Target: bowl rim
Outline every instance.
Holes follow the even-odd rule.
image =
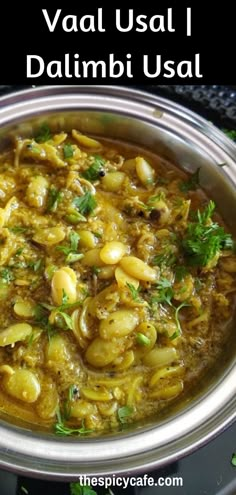
[[[198,399],[174,417],[166,420],[161,424],[143,431],[138,430],[125,436],[79,440],[75,439],[61,439],[51,435],[43,437],[28,430],[23,429],[0,422],[0,462],[3,468],[12,470],[32,476],[71,480],[77,479],[78,474],[99,475],[134,473],[154,469],[190,453],[210,440],[233,422],[236,417],[236,361],[227,368],[218,383],[213,386],[209,392]],[[77,110],[115,112],[136,119],[141,119],[145,122],[154,126],[161,126],[165,129],[179,123],[178,131],[189,136],[190,141],[202,148],[209,147],[214,161],[217,156],[227,159],[232,167],[222,172],[236,185],[236,145],[214,125],[190,110],[174,102],[147,92],[120,86],[60,86],[54,85],[22,90],[0,97],[0,127],[29,119],[35,115],[55,112]]]

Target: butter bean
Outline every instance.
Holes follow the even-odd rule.
[[[102,145],[96,140],[80,133],[77,131],[73,129],[72,131],[72,135],[73,137],[79,144],[80,145],[86,148],[95,149],[101,149],[102,147]]]
[[[100,253],[100,257],[102,261],[106,264],[110,264],[112,265],[118,263],[121,259],[127,252],[127,246],[121,242],[117,241],[110,241],[112,242],[107,242],[101,250]]]
[[[24,318],[33,318],[35,314],[35,311],[34,306],[31,302],[27,301],[19,301],[14,304],[14,312],[15,312],[17,316]]]
[[[120,264],[121,268],[129,275],[139,280],[154,282],[157,278],[157,274],[155,270],[138,258],[133,256],[126,256],[121,259]]]
[[[102,178],[101,182],[103,187],[106,191],[115,192],[120,190],[122,186],[122,184],[125,178],[125,173],[116,171],[118,172],[112,172],[108,173]]]
[[[136,160],[136,172],[138,177],[140,181],[143,185],[147,185],[153,182],[155,174],[154,170],[150,165],[145,159],[141,157],[137,157]]]
[[[79,230],[78,233],[80,237],[79,245],[83,247],[91,249],[95,248],[97,241],[96,237],[95,236],[92,232],[85,230]]]
[[[15,370],[15,373],[11,375],[5,375],[3,379],[3,386],[6,392],[13,397],[28,403],[34,403],[38,398],[40,394],[40,384],[35,374],[28,370],[19,368]]]
[[[55,304],[61,305],[63,302],[63,296],[66,295],[67,297],[67,303],[75,303],[77,295],[76,290],[76,283],[77,281],[75,272],[71,268],[67,267],[63,267],[55,272],[51,281],[52,297]]]
[[[32,326],[26,323],[19,323],[10,326],[0,332],[0,347],[3,347],[16,343],[16,342],[25,340],[31,333],[32,331]]]
[[[48,187],[49,185],[47,179],[41,176],[35,176],[37,177],[32,177],[28,185],[26,192],[26,198],[29,205],[33,207],[40,207],[44,206],[46,199],[48,191]]]
[[[115,278],[117,282],[119,288],[127,287],[127,284],[129,284],[133,285],[135,289],[138,289],[139,285],[139,280],[129,275],[119,266],[118,266],[115,271]]]
[[[165,347],[161,348],[155,348],[148,352],[143,359],[143,363],[147,366],[152,367],[162,367],[170,364],[174,362],[177,358],[177,352],[175,348],[171,347]]]
[[[47,246],[52,246],[52,245],[60,243],[65,237],[65,232],[62,227],[50,227],[52,228],[42,229],[35,233],[34,237],[33,235],[33,240],[38,243]]]
[[[106,341],[99,337],[96,337],[93,341],[89,346],[86,352],[85,357],[89,364],[95,367],[100,368],[106,366],[114,361],[117,356],[123,352],[124,348],[124,343],[123,339],[116,339],[111,343],[110,341]]]
[[[139,319],[137,315],[133,311],[129,310],[119,310],[110,314],[108,318],[101,321],[99,329],[100,336],[104,339],[111,339],[115,337],[121,337],[125,336],[129,334],[134,330],[138,323]]]
[[[106,390],[105,387],[102,390],[101,388],[97,389],[83,388],[81,390],[81,395],[87,399],[96,401],[100,401],[104,402],[109,401],[113,398],[111,393]]]

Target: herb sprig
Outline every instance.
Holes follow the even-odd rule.
[[[190,177],[188,180],[181,182],[180,186],[179,187],[180,191],[186,193],[191,190],[195,190],[199,188],[200,182],[199,184],[199,179],[200,171],[201,167],[199,167]]]
[[[52,185],[48,192],[48,198],[46,211],[54,213],[56,211],[59,204],[62,200],[63,196],[62,192],[53,186]]]
[[[85,256],[81,253],[78,253],[77,251],[80,238],[79,234],[73,231],[71,231],[69,235],[69,246],[62,245],[56,247],[56,250],[62,252],[66,257],[65,261],[68,263],[73,263],[79,260]]]
[[[93,182],[99,179],[100,177],[100,172],[101,172],[105,162],[103,158],[98,155],[97,154],[94,158],[94,160],[90,167],[81,174],[85,179],[91,182]]]
[[[36,137],[35,136],[35,141],[38,143],[43,143],[51,139],[52,137],[52,135],[49,127],[48,124],[44,123],[45,124],[42,124]]]
[[[124,406],[120,408],[119,408],[117,412],[119,421],[123,424],[127,423],[127,419],[132,415],[134,411],[133,407],[129,406]]]
[[[174,299],[174,293],[171,281],[163,277],[158,282],[156,285],[158,292],[158,294],[152,297],[151,302],[153,304],[158,303],[163,304],[167,304],[174,309],[174,317],[176,325],[176,330],[170,337],[171,340],[173,340],[179,336],[182,332],[181,326],[179,318],[179,313],[182,308],[190,305],[187,301],[182,302],[177,308],[172,302],[173,297]]]
[[[85,194],[79,197],[74,198],[73,203],[74,206],[78,209],[80,214],[83,215],[87,215],[93,212],[97,205],[97,203],[94,197],[91,193],[92,192],[87,191]]]
[[[221,227],[215,222],[210,221],[215,208],[215,203],[211,200],[203,212],[197,211],[197,219],[195,223],[189,223],[184,237],[182,241],[182,246],[187,264],[192,266],[203,267],[209,263],[221,249],[232,249],[233,245],[233,241],[231,235],[225,232],[223,227]]]

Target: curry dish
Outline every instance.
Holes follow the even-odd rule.
[[[191,391],[223,355],[224,345],[229,337],[234,304],[236,262],[232,238],[215,209],[215,205],[199,187],[201,169],[188,176],[166,161],[136,147],[83,135],[77,130],[53,135],[45,123],[34,138],[15,137],[13,145],[0,154],[0,410],[9,417],[64,435],[86,435],[120,429],[127,423],[135,423],[160,414]]]

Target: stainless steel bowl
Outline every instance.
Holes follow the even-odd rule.
[[[210,123],[188,110],[170,101],[141,92],[114,86],[51,86],[15,93],[0,99],[0,147],[4,145],[9,135],[19,132],[29,133],[41,122],[47,121],[53,130],[77,127],[83,131],[102,136],[108,136],[138,144],[173,161],[186,170],[193,171],[202,166],[202,185],[216,202],[221,213],[232,230],[236,233],[234,214],[236,202],[236,147],[227,137]],[[233,337],[229,349],[225,349],[225,358],[219,371],[214,371],[206,386],[201,382],[193,400],[188,402],[176,413],[156,425],[152,423],[120,434],[92,439],[61,439],[49,434],[33,432],[25,425],[15,426],[2,419],[0,425],[0,467],[31,475],[70,480],[75,479],[82,473],[100,475],[146,471],[159,467],[184,455],[201,446],[231,423],[236,416],[236,372],[235,343]],[[217,166],[223,163],[228,164],[223,168]]]

